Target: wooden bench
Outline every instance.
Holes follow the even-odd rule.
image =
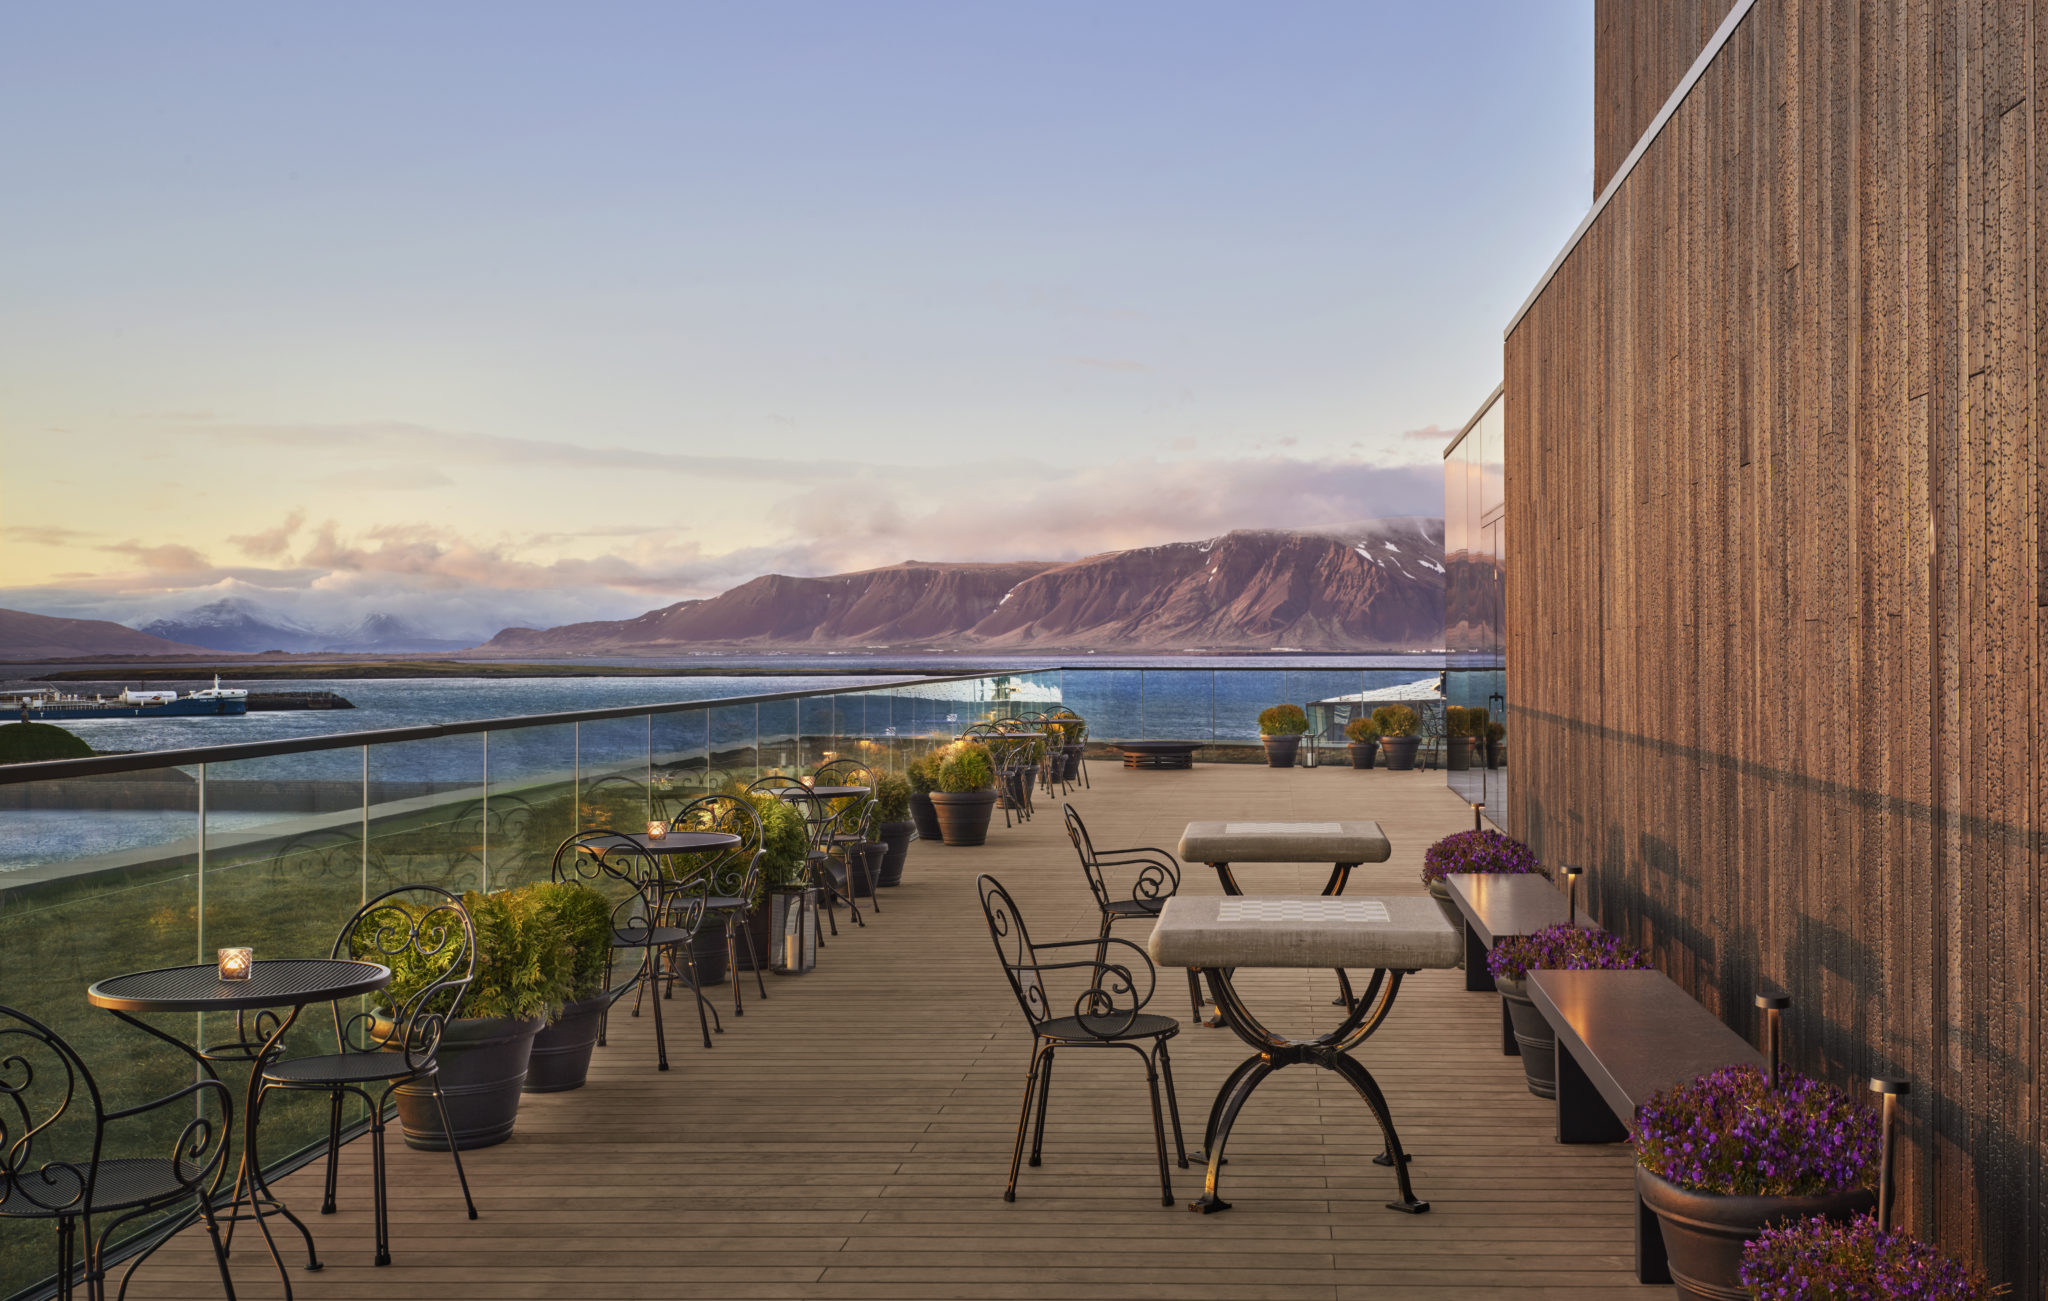
[[[1568,921],[1568,899],[1548,879],[1532,874],[1489,874],[1467,873],[1446,877],[1446,887],[1463,918],[1465,989],[1476,992],[1492,992],[1497,987],[1486,966],[1488,954],[1500,939],[1527,934]],[[1504,1055],[1520,1055],[1505,1000],[1502,1004],[1502,1047]],[[1598,929],[1582,912],[1577,923],[1586,929]]]
[[[1660,971],[1536,970],[1527,974],[1526,990],[1557,1035],[1557,1138],[1560,1143],[1619,1142],[1632,1133],[1637,1107],[1662,1090],[1728,1065],[1765,1065],[1761,1054]],[[1639,1282],[1670,1282],[1661,1231],[1655,1216],[1637,1199],[1636,1269]]]
[[[1121,753],[1127,769],[1151,768],[1160,769],[1191,769],[1194,751],[1209,743],[1199,741],[1159,740],[1112,743],[1111,747]]]

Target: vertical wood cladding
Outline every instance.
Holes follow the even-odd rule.
[[[1735,0],[1595,0],[1595,88],[1594,111],[1595,157],[1594,196],[1602,191],[1732,7]]]
[[[1911,1228],[1983,1263],[2020,1296],[2044,1295],[2043,1000],[2044,645],[2048,586],[2037,499],[2043,464],[2035,395],[2048,328],[2037,283],[2044,191],[2044,0],[1761,0],[1506,342],[1509,644],[1516,760],[1511,825],[1550,862],[1585,861],[1601,919],[1654,948],[1661,966],[1742,1032],[1755,1033],[1751,996],[1766,987],[1793,995],[1788,1045],[1799,1067],[1856,1089],[1870,1073],[1912,1078],[1901,1207]],[[1617,23],[1688,23],[1687,7],[1601,2],[1602,67]]]

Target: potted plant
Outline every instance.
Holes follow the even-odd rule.
[[[1769,1226],[1744,1247],[1739,1270],[1740,1282],[1757,1301],[1818,1301],[1822,1299],[1874,1297],[1926,1298],[1930,1301],[1988,1301],[1997,1295],[1980,1272],[1901,1231],[1879,1232],[1874,1215],[1860,1215],[1846,1223],[1817,1216]]]
[[[1085,721],[1077,717],[1064,717],[1048,720],[1049,726],[1055,730],[1058,737],[1061,756],[1061,771],[1060,780],[1071,783],[1078,780],[1081,760],[1085,746],[1086,726]]]
[[[930,797],[938,819],[942,842],[949,846],[976,846],[984,843],[996,800],[993,765],[988,747],[974,741],[960,741],[943,749],[936,771],[936,787]]]
[[[561,939],[555,912],[537,883],[497,893],[468,892],[463,899],[477,936],[474,976],[459,1007],[460,1016],[444,1024],[437,1052],[440,1088],[448,1115],[448,1129],[444,1129],[428,1084],[401,1084],[394,1093],[404,1139],[410,1147],[433,1150],[480,1148],[504,1141],[512,1133],[535,1037],[568,988],[573,956]],[[440,964],[411,950],[392,958],[393,980],[386,990],[387,1006],[403,1006],[441,975]],[[402,1051],[402,1039],[381,1016],[375,1033]]]
[[[1451,704],[1445,709],[1446,769],[1452,771],[1470,770],[1473,751],[1473,710]]]
[[[1504,725],[1498,722],[1488,721],[1485,726],[1485,764],[1488,769],[1496,769],[1500,767],[1505,729]]]
[[[879,779],[874,794],[877,805],[878,837],[888,850],[882,862],[878,885],[892,888],[900,884],[906,860],[908,847],[916,829],[910,815],[911,785],[903,776],[889,775]]]
[[[531,886],[543,909],[551,913],[557,941],[567,952],[566,986],[560,1002],[534,1040],[523,1092],[534,1093],[572,1090],[583,1086],[610,996],[603,983],[612,957],[611,903],[601,892],[581,882],[539,882]]]
[[[1527,1087],[1537,1097],[1556,1098],[1556,1042],[1554,1030],[1527,995],[1524,980],[1530,970],[1637,970],[1652,966],[1646,954],[1606,932],[1557,923],[1528,935],[1505,938],[1487,956],[1487,966],[1505,1003],[1520,1051]]]
[[[1547,876],[1533,852],[1524,844],[1497,831],[1484,829],[1454,833],[1437,841],[1425,853],[1421,878],[1453,927],[1462,929],[1462,917],[1450,896],[1445,882],[1448,876],[1471,873],[1518,874],[1534,873]]]
[[[763,860],[756,897],[745,921],[751,932],[752,945],[739,945],[739,964],[751,971],[756,955],[763,968],[781,971],[784,950],[782,922],[792,906],[803,912],[806,894],[812,897],[811,912],[815,913],[815,891],[809,876],[810,835],[803,816],[788,803],[761,792],[748,797],[761,819]]]
[[[909,813],[919,839],[936,841],[942,838],[931,794],[937,787],[937,751],[911,761],[907,766],[905,775],[910,787]]]
[[[1361,717],[1352,720],[1345,726],[1345,734],[1349,743],[1347,747],[1354,769],[1372,769],[1379,742],[1379,731],[1370,718]]]
[[[1297,705],[1283,704],[1266,708],[1257,719],[1262,743],[1266,750],[1269,766],[1276,768],[1293,767],[1296,761],[1303,733],[1307,732],[1309,724],[1306,713]]]
[[[1412,770],[1419,742],[1420,720],[1415,710],[1405,705],[1385,705],[1373,710],[1372,721],[1380,733],[1379,747],[1388,769],[1400,771]]]
[[[1805,1076],[1781,1073],[1776,1089],[1758,1067],[1747,1065],[1723,1068],[1651,1097],[1636,1116],[1637,1188],[1646,1207],[1658,1216],[1673,1281],[1681,1298],[1739,1297],[1741,1256],[1768,1224],[1815,1216],[1841,1222],[1874,1208],[1879,1161],[1880,1122],[1875,1110],[1859,1105],[1839,1089]]]

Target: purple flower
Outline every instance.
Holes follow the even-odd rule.
[[[1871,1214],[1843,1224],[1815,1216],[1768,1227],[1744,1248],[1739,1279],[1759,1301],[1830,1301],[1837,1298],[1897,1298],[1901,1301],[1982,1301],[1996,1295],[1979,1272],[1902,1232],[1880,1233]]]
[[[1840,1090],[1807,1077],[1786,1072],[1774,1092],[1756,1066],[1726,1067],[1651,1097],[1637,1111],[1636,1147],[1641,1166],[1679,1186],[1711,1193],[1776,1196],[1812,1196],[1875,1187],[1879,1158],[1880,1121],[1876,1111],[1859,1105]]]
[[[1556,924],[1526,936],[1515,936],[1502,941],[1487,956],[1488,971],[1496,978],[1522,979],[1529,970],[1555,969],[1576,970],[1624,970],[1647,969],[1652,965],[1644,953],[1606,932]]]
[[[1489,829],[1455,833],[1436,842],[1425,853],[1422,880],[1427,884],[1442,880],[1450,875],[1472,873],[1513,874],[1544,874],[1541,865],[1527,846],[1501,833]]]

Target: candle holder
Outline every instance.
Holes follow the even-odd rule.
[[[253,948],[244,947],[224,947],[217,950],[218,976],[221,981],[245,981],[251,978],[253,965]]]
[[[652,820],[647,824],[646,837],[648,841],[660,841],[664,839],[669,829],[669,824],[661,820]]]

